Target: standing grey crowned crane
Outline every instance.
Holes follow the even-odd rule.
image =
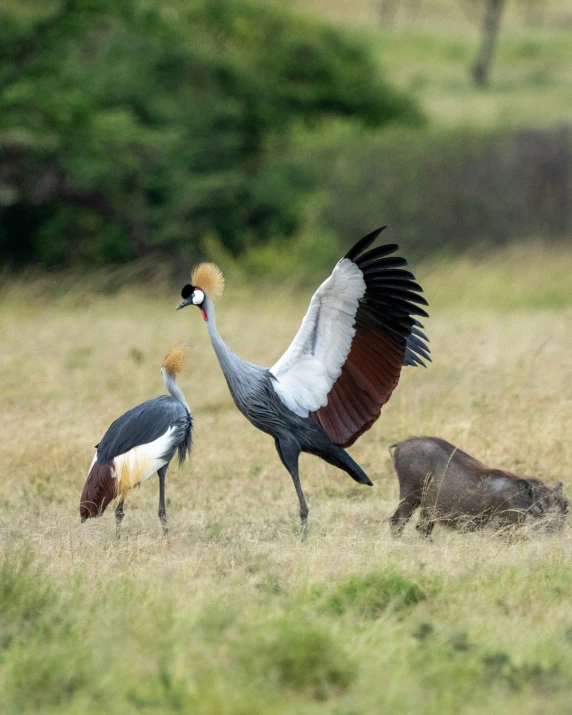
[[[159,479],[159,515],[164,535],[168,534],[165,501],[165,479],[169,464],[178,450],[179,464],[184,462],[192,447],[192,416],[184,396],[176,382],[176,376],[182,370],[188,346],[173,348],[162,364],[161,373],[170,396],[164,395],[145,402],[130,410],[113,422],[98,445],[81,495],[80,512],[82,522],[92,517],[100,516],[115,497],[120,497],[115,513],[118,530],[124,515],[123,505],[125,497],[130,490],[157,472]]]
[[[211,341],[236,406],[253,425],[273,437],[281,461],[292,477],[299,501],[302,539],[306,537],[308,509],[299,479],[298,463],[300,452],[310,453],[345,471],[358,483],[372,485],[371,480],[343,448],[351,445],[372,426],[397,385],[403,365],[424,365],[422,358],[430,360],[426,336],[418,329],[424,327],[412,315],[429,316],[418,304],[427,305],[413,274],[400,268],[408,263],[401,257],[388,257],[399,248],[394,244],[367,250],[385,227],[366,235],[337,264],[332,273],[315,293],[299,330],[289,348],[272,368],[263,368],[242,360],[227,347],[216,328],[213,298],[223,294],[224,282],[220,269],[212,263],[200,264],[192,272],[191,283],[184,286],[178,310],[190,304],[200,307]]]

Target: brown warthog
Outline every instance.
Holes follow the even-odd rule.
[[[563,495],[561,482],[554,488],[547,487],[540,479],[519,476],[502,470],[490,468],[446,441],[432,437],[414,437],[390,446],[390,450],[399,480],[400,488],[400,504],[390,522],[393,536],[400,536],[406,524],[417,507],[421,507],[418,531],[429,537],[436,521],[459,529],[474,529],[491,523],[501,528],[543,519],[549,528],[556,529],[563,526],[568,504]]]

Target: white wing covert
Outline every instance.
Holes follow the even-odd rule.
[[[286,352],[270,370],[275,379],[274,388],[284,403],[296,414],[303,417],[327,404],[328,394],[340,374],[350,350],[355,331],[355,320],[360,300],[365,294],[366,286],[362,272],[350,259],[343,258],[336,265],[332,273],[313,295],[308,311],[296,336]]]

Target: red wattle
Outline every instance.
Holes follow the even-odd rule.
[[[201,311],[203,316],[204,321],[207,321],[208,319],[206,311],[202,308],[201,307]]]

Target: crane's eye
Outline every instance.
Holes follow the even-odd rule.
[[[193,293],[194,287],[190,284],[186,284],[183,288],[181,292],[181,297],[185,300]]]
[[[194,305],[198,306],[202,305],[203,302],[205,297],[203,291],[199,288],[195,288],[194,291],[192,301]]]

